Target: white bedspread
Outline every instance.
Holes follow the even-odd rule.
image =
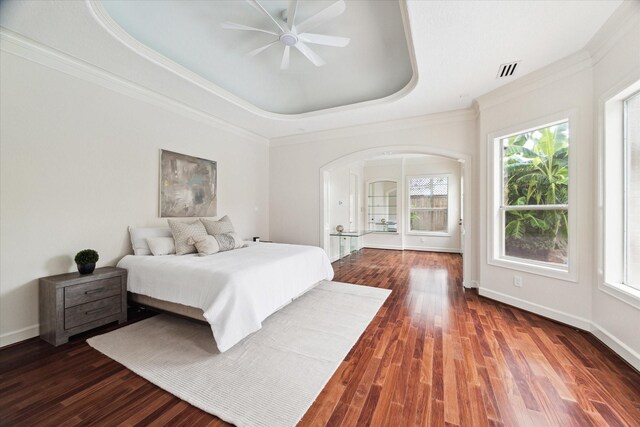
[[[128,269],[128,291],[163,300],[203,309],[205,319],[209,322],[219,350],[226,351],[245,337],[261,328],[263,320],[323,280],[332,280],[333,269],[325,252],[318,247],[282,244],[258,243],[244,248],[202,257],[196,255],[140,256],[127,255],[116,266]]]

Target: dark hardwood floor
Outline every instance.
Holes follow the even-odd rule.
[[[640,375],[591,335],[506,305],[491,301],[461,287],[461,256],[408,251],[404,252],[365,249],[346,264],[335,263],[335,280],[388,288],[393,292],[303,419],[300,425],[448,426],[606,426],[640,426]],[[88,346],[85,341],[88,336],[103,333],[118,326],[112,325],[84,335],[57,349],[37,338],[0,350],[0,425],[179,425],[192,426],[225,424],[153,385]],[[130,323],[154,314],[131,310]]]

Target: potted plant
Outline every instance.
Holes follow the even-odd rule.
[[[98,253],[94,250],[90,249],[84,249],[77,253],[74,259],[77,265],[78,271],[81,274],[90,274],[94,272],[96,262],[98,261],[99,257]]]

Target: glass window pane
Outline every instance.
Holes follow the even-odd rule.
[[[568,266],[568,232],[567,228],[568,218],[568,210],[514,210],[505,212],[505,256],[551,263]]]
[[[416,177],[409,179],[410,227],[410,231],[439,232],[448,232],[448,177]]]
[[[569,138],[568,121],[501,139],[503,154],[503,202],[505,206],[522,205],[552,205],[568,203],[568,162]]]
[[[412,210],[410,219],[412,231],[447,232],[448,230],[448,210],[444,209],[445,210]]]
[[[627,208],[626,217],[627,228],[626,245],[626,283],[631,286],[640,289],[640,94],[637,94],[625,101],[626,125],[626,152],[628,157],[627,161],[626,186],[626,204]]]

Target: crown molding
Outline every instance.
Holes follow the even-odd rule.
[[[262,145],[269,145],[269,139],[229,123],[206,112],[188,105],[171,97],[164,95],[118,76],[110,72],[84,61],[29,39],[4,27],[0,27],[0,51],[18,56],[30,61],[122,94],[174,112],[186,117],[218,128]]]
[[[137,40],[121,27],[109,14],[99,0],[85,0],[86,5],[96,22],[108,33],[119,42],[138,55],[150,61],[156,65],[176,75],[194,85],[257,116],[273,120],[288,121],[311,118],[383,104],[398,100],[411,93],[418,83],[418,72],[414,46],[411,31],[411,27],[407,9],[406,0],[399,0],[400,7],[404,30],[412,71],[412,76],[405,86],[396,92],[381,98],[297,114],[286,114],[270,112],[260,108],[224,89],[187,68],[166,57]]]
[[[583,49],[556,62],[524,76],[512,82],[481,96],[477,100],[479,111],[487,109],[571,76],[580,72],[591,68],[596,64],[630,31],[640,25],[640,1],[634,0],[625,0],[616,10],[600,29],[596,33]]]
[[[322,141],[329,139],[345,138],[364,135],[377,134],[383,132],[398,131],[443,124],[460,122],[473,121],[477,120],[477,110],[473,108],[459,110],[400,119],[380,122],[376,122],[333,129],[274,138],[270,139],[270,146],[274,147]]]
[[[477,98],[477,107],[480,112],[487,109],[506,102],[530,92],[535,91],[592,67],[592,61],[590,53],[584,49],[573,54],[511,82]]]
[[[613,47],[615,47],[619,40],[635,27],[640,26],[640,1],[634,0],[626,0],[618,7],[607,21],[602,26],[585,46],[585,49],[591,53],[593,66],[603,59]]]

